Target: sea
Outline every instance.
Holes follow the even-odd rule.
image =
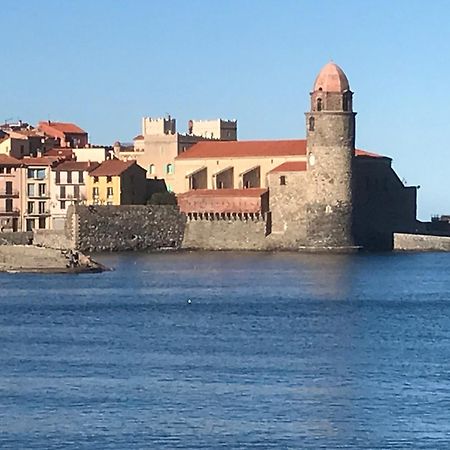
[[[115,270],[98,274],[0,274],[0,449],[349,449],[450,449],[450,253],[391,253],[344,255],[310,255],[290,253],[210,252],[100,254],[95,258]]]

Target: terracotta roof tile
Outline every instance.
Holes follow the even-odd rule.
[[[130,167],[135,164],[137,164],[135,160],[125,161],[114,159],[110,160],[107,160],[103,162],[95,169],[89,174],[92,176],[117,176],[121,174]]]
[[[356,149],[355,154],[356,152],[356,156],[364,156],[374,158],[385,158],[385,156],[375,153],[366,151],[364,150]]]
[[[3,166],[19,166],[21,165],[21,161],[15,158],[5,154],[0,154],[0,165]]]
[[[291,156],[306,156],[306,139],[298,139],[296,140],[275,140],[253,141],[202,141],[195,144],[186,151],[177,156],[176,160],[185,159],[222,158],[250,157]],[[366,156],[375,158],[384,157],[378,154],[356,149],[356,156]]]
[[[291,172],[306,171],[307,169],[306,161],[288,161],[280,165],[271,170],[269,173],[274,172]]]
[[[37,127],[43,131],[48,131],[53,130],[63,133],[86,134],[86,131],[85,131],[76,125],[72,123],[59,122],[47,121],[40,121]]]
[[[306,155],[306,140],[267,140],[265,141],[202,141],[197,143],[191,147],[185,152],[179,155],[176,159],[203,158],[223,158],[273,156],[283,156]]]
[[[24,158],[20,160],[23,165],[28,166],[53,166],[62,161],[63,160],[59,157],[53,156],[44,156],[40,157],[24,157]]]
[[[100,163],[96,162],[86,161],[65,161],[57,166],[55,169],[57,171],[86,171],[90,172],[98,167]]]

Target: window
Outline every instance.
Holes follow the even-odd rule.
[[[74,198],[79,199],[80,195],[80,187],[77,185],[75,185],[74,188]]]
[[[280,185],[286,185],[286,176],[280,176]]]
[[[30,214],[34,213],[34,202],[30,202],[30,200],[27,204],[27,213]]]
[[[107,176],[107,183],[111,183],[112,181],[112,176]]]
[[[309,131],[314,131],[315,127],[315,119],[314,117],[310,117],[309,120]]]
[[[38,204],[38,208],[39,214],[45,214],[46,210],[46,202],[42,201],[41,200]]]
[[[64,186],[60,186],[60,198],[62,199],[66,198],[66,187]]]
[[[28,169],[27,174],[27,178],[31,178],[38,179],[42,180],[45,179],[45,169]]]
[[[6,170],[6,174],[11,174],[12,169],[10,168],[12,167],[7,167]]]
[[[69,171],[67,173],[67,183],[70,184],[72,183],[72,173],[73,172]]]
[[[60,171],[56,171],[55,176],[55,181],[58,185],[60,182]]]
[[[80,184],[84,183],[84,176],[83,171],[79,171],[78,174],[78,181]]]
[[[33,231],[33,230],[35,226],[35,220],[33,219],[27,219],[26,222],[26,231]]]
[[[66,209],[66,202],[64,201],[60,201],[60,209],[62,210]]]
[[[99,193],[99,189],[98,187],[94,187],[93,190],[93,197],[98,197]]]
[[[27,187],[27,193],[28,197],[33,197],[35,194],[35,185],[33,184],[28,184]]]
[[[107,195],[108,197],[112,197],[113,195],[113,188],[111,187],[107,187]]]
[[[166,174],[172,174],[174,173],[173,166],[172,164],[167,164],[166,169]]]
[[[94,183],[97,183],[99,180],[98,176],[94,176]]]
[[[5,202],[5,211],[8,212],[12,212],[13,210],[13,200],[11,199],[6,199]]]
[[[38,188],[39,190],[39,196],[42,197],[46,195],[46,185],[44,184],[39,184]]]
[[[0,167],[0,174],[6,173],[5,172],[5,168],[4,167]]]
[[[152,163],[149,167],[149,174],[151,175],[155,174],[155,165],[153,164]]]
[[[13,183],[11,181],[7,181],[5,184],[5,194],[10,195],[14,194],[13,193]]]
[[[317,100],[317,111],[322,111],[322,100],[323,99],[319,98]]]
[[[46,219],[45,217],[41,217],[40,219],[39,217],[39,228],[41,229],[45,229],[46,227]]]

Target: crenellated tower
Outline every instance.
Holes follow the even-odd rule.
[[[352,99],[353,94],[350,89],[348,79],[340,67],[331,62],[323,67],[316,79],[311,94],[311,110],[306,113],[308,198],[306,208],[307,218],[307,240],[310,247],[345,249],[354,247],[352,230],[353,214],[353,175],[352,171],[355,152],[355,112],[353,112]]]

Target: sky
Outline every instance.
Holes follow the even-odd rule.
[[[304,112],[309,109],[309,94],[321,66],[332,60],[343,68],[354,92],[354,107],[357,112],[357,147],[392,157],[397,174],[409,185],[418,185],[418,216],[427,221],[432,214],[450,214],[450,178],[448,171],[450,144],[450,28],[447,22],[450,12],[449,0],[313,0],[165,0],[24,0],[3,6],[0,33],[2,45],[0,121],[21,119],[33,124],[40,120],[71,121],[89,131],[91,143],[110,146],[114,141],[130,142],[141,130],[141,117],[159,117],[169,114],[177,119],[177,130],[185,133],[188,119],[228,118],[238,120],[239,140],[258,139],[305,138]]]

